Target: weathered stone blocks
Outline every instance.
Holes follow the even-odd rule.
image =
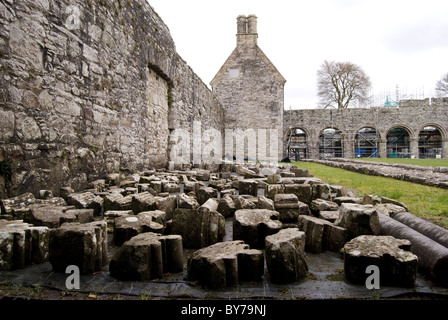
[[[239,194],[243,195],[243,194],[247,195],[251,195],[255,197],[258,195],[258,183],[254,180],[249,179],[245,179],[243,180],[239,180],[238,184]]]
[[[39,227],[33,226],[20,220],[0,220],[0,271],[10,271],[23,268],[31,264],[37,264],[42,263],[48,260],[48,249],[49,229],[46,227]]]
[[[187,209],[177,208],[174,213],[171,224],[171,233],[181,235],[182,237],[184,247],[189,248],[202,248],[223,240],[225,233],[225,218],[217,211],[218,203],[216,199],[210,199],[197,209]]]
[[[97,196],[91,192],[86,192],[67,194],[67,204],[72,205],[79,209],[94,209],[94,215],[97,216],[101,215],[103,208],[103,200],[101,197]]]
[[[231,217],[233,216],[235,211],[236,211],[236,207],[234,202],[230,195],[226,194],[226,195],[222,197],[219,201],[218,205],[217,210],[220,213],[226,218]]]
[[[141,212],[136,215],[125,215],[115,219],[114,222],[114,227],[113,238],[115,245],[119,246],[123,244],[124,242],[141,233],[148,232],[163,234],[166,224],[166,213],[160,210],[151,211]]]
[[[188,261],[187,267],[188,275],[188,279],[192,281],[197,281],[213,290],[221,289],[227,287],[237,286],[241,281],[260,281],[264,272],[264,258],[263,251],[255,249],[250,249],[249,246],[242,241],[225,241],[195,251]]]
[[[179,235],[162,235],[150,232],[146,232],[133,237],[124,243],[120,248],[113,256],[110,262],[109,267],[110,275],[120,280],[137,281],[151,280],[162,277],[164,273],[175,273],[183,270],[183,256],[182,237]]]
[[[117,210],[132,210],[132,200],[134,195],[130,194],[126,196],[124,196],[120,193],[116,192],[113,192],[108,194],[104,197],[104,201],[103,205],[104,207],[104,211]]]
[[[107,243],[107,223],[104,221],[96,221],[84,224],[74,223],[67,223],[56,229],[50,230],[49,239],[49,259],[55,272],[60,272],[64,273],[68,265],[74,265],[78,266],[82,274],[90,274],[96,271],[101,271],[103,267],[107,264],[107,254],[108,250]]]
[[[369,265],[373,265],[379,267],[380,283],[386,285],[412,287],[415,283],[418,265],[418,260],[417,256],[410,252],[411,244],[410,240],[401,239],[397,239],[391,236],[362,235],[357,237],[346,243],[341,251],[344,257],[344,269],[345,275],[348,281],[355,283],[365,284],[367,276],[366,270]]]
[[[321,211],[338,211],[339,209],[339,205],[335,202],[318,198],[318,199],[313,199],[310,206],[311,212],[315,214],[316,216]]]
[[[283,193],[290,193],[295,194],[298,198],[298,200],[308,205],[310,205],[312,200],[313,200],[313,193],[312,186],[308,184],[285,184]]]
[[[144,192],[133,195],[131,199],[131,208],[135,215],[136,214],[140,212],[155,210],[157,209],[156,201],[160,198],[153,195],[149,192]],[[108,208],[108,210],[113,210],[109,208]],[[113,209],[116,210],[118,209]]]
[[[211,187],[201,187],[197,190],[196,194],[197,200],[200,205],[204,204],[208,199],[213,198],[217,198],[218,192],[217,190]]]
[[[360,235],[378,235],[380,231],[380,225],[379,220],[378,213],[375,208],[371,205],[366,205],[346,203],[342,203],[340,207],[339,213],[339,217],[335,224],[339,226],[343,227],[347,229],[347,235],[349,240]]]
[[[304,203],[299,201],[297,196],[294,194],[288,194],[279,194],[275,195],[274,200],[274,205],[275,211],[279,212],[279,221],[287,223],[297,223],[298,215],[303,215],[310,214],[309,206]]]
[[[279,214],[277,211],[262,209],[242,209],[236,211],[234,215],[233,228],[233,240],[242,240],[252,248],[260,249],[265,247],[265,240],[266,236],[276,233],[281,229],[283,223],[278,220]]]
[[[299,217],[299,221],[298,225],[300,230],[304,231],[306,235],[305,250],[314,253],[320,253],[327,250],[334,252],[338,252],[344,245],[347,239],[346,231],[344,228],[337,226],[326,220],[311,216],[301,215]]]
[[[267,267],[272,283],[290,283],[305,278],[308,268],[308,263],[305,254],[305,233],[295,228],[287,228],[265,238],[266,245],[266,249],[265,253]]]
[[[32,205],[23,213],[23,220],[36,226],[45,226],[51,228],[56,228],[64,223],[69,222],[76,222],[85,223],[93,221],[94,217],[94,209],[74,209],[74,207],[53,206],[45,205]]]

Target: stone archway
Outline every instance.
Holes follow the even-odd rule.
[[[410,140],[411,142],[410,134],[408,130],[401,126],[396,126],[392,128],[387,132],[386,141],[387,139],[386,146],[386,158],[411,158],[411,147]]]
[[[441,130],[435,126],[431,125],[427,125],[419,132],[418,143],[418,156],[420,159],[437,158],[442,158],[442,135]]]
[[[308,135],[306,131],[300,128],[292,128],[288,137],[288,152],[289,158],[293,159],[296,161],[303,159],[309,158],[308,147]]]
[[[369,127],[364,127],[356,132],[354,144],[355,150],[355,158],[375,158],[379,157],[379,151],[380,137],[378,132],[375,128]]]
[[[336,158],[344,158],[344,139],[342,131],[336,128],[327,128],[322,130],[319,136],[319,159]]]

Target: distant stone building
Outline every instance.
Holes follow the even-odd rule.
[[[260,139],[266,136],[266,141],[270,141],[270,135],[258,130],[267,128],[266,133],[275,128],[278,135],[278,144],[276,160],[281,159],[283,151],[283,138],[284,87],[286,80],[257,45],[257,17],[253,15],[245,16],[237,16],[237,46],[210,83],[214,94],[224,109],[224,125],[226,129],[239,129],[244,130],[253,129],[258,135],[258,153],[267,151],[267,155],[273,158],[269,151],[272,145],[264,143]],[[265,145],[268,150],[262,150]],[[258,159],[263,158],[261,155]]]
[[[401,100],[398,107],[353,108],[345,109],[317,109],[291,110],[285,111],[285,129],[284,142],[286,151],[292,159],[305,158],[361,158],[365,157],[394,158],[448,158],[448,98],[434,98],[421,100]]]

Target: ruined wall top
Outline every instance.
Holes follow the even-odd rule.
[[[237,17],[237,46],[246,45],[257,45],[257,40],[258,36],[257,29],[257,17],[254,15],[245,16],[241,15]]]

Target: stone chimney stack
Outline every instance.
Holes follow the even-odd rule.
[[[245,16],[241,15],[237,17],[237,46],[241,46],[244,45],[249,46],[253,46],[257,45],[257,40],[258,36],[257,29],[257,17],[254,15]]]

